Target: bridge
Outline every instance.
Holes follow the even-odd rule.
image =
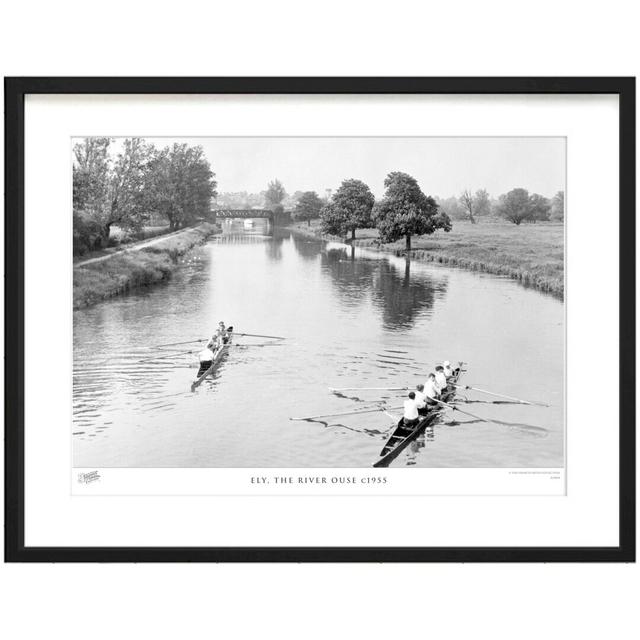
[[[210,209],[211,220],[214,222],[218,219],[233,219],[268,218],[273,224],[274,220],[274,215],[273,211],[266,209]]]

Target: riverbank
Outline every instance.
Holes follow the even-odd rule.
[[[428,262],[437,262],[445,265],[510,277],[523,284],[551,294],[559,298],[564,299],[564,227],[562,223],[544,223],[517,225],[501,221],[483,221],[476,224],[455,220],[452,232],[437,231],[432,235],[412,238],[411,258]],[[377,229],[361,229],[356,232],[356,245],[400,256],[406,255],[404,239],[393,243],[380,245]],[[320,222],[314,219],[309,227],[306,223],[294,223],[287,228],[302,234],[331,240],[344,242],[344,239],[323,235],[320,230]]]
[[[135,246],[103,259],[73,266],[73,308],[79,309],[134,289],[167,280],[180,263],[180,259],[192,248],[203,243],[217,231],[217,225],[210,223],[204,223],[198,226],[156,241],[136,251]]]

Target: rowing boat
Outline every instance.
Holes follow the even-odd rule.
[[[228,341],[217,349],[214,353],[214,355],[210,365],[205,365],[201,364],[195,379],[191,385],[191,391],[194,391],[209,375],[213,373],[231,346],[233,337],[231,333],[229,335]]]
[[[406,447],[413,440],[428,427],[433,425],[445,410],[444,406],[439,408],[432,408],[427,415],[419,419],[418,423],[412,427],[405,426],[403,418],[400,418],[395,429],[380,452],[380,459],[372,466],[377,467],[387,467]],[[462,363],[459,366],[448,380],[448,385],[441,398],[443,402],[449,401],[456,395],[456,389],[455,385],[464,371],[461,367]]]

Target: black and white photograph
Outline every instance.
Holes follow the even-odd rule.
[[[565,456],[565,225],[566,141],[565,137],[88,137],[71,139],[73,222],[73,411],[71,433],[73,467],[85,469],[134,468],[398,468],[411,475],[413,468],[564,470]]]
[[[622,320],[632,314],[633,210],[632,82],[596,79],[231,79],[53,79],[13,81],[8,122],[18,132],[6,147],[10,180],[8,228],[8,359],[7,396],[18,399],[8,405],[9,542],[15,558],[142,561],[562,561],[630,558],[633,515],[631,501],[634,334]],[[55,335],[47,344],[47,377],[43,376],[42,340]]]

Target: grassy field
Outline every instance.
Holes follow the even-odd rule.
[[[466,221],[454,221],[452,232],[438,231],[430,236],[413,237],[411,255],[414,259],[437,262],[451,266],[507,276],[540,290],[551,293],[560,298],[564,298],[564,227],[562,223],[542,223],[517,225],[499,220],[484,220],[474,225]],[[405,239],[390,244],[380,245],[376,229],[363,229],[356,232],[356,245],[374,247],[400,255],[405,255]],[[320,234],[319,221],[313,221],[310,228],[303,222],[292,227],[303,233]]]
[[[136,251],[123,251],[106,260],[83,266],[74,266],[73,281],[73,303],[74,309],[85,307],[136,288],[169,279],[183,256],[193,247],[203,243],[215,230],[216,226],[207,222],[197,227],[186,230],[182,234],[170,237],[152,246]]]

